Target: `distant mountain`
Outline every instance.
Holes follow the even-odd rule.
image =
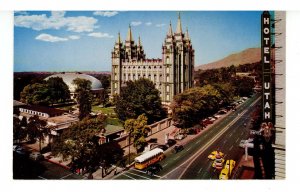
[[[247,49],[238,53],[232,54],[218,61],[202,65],[197,65],[195,68],[196,72],[199,69],[203,70],[210,69],[225,67],[228,67],[232,65],[236,66],[251,63],[255,63],[260,61],[261,59],[261,49],[259,48],[251,48]]]

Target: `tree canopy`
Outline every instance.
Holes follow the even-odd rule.
[[[202,87],[196,87],[185,91],[175,96],[171,105],[172,113],[172,117],[177,127],[184,128],[188,128],[193,126],[198,123],[200,119],[204,118],[216,112],[219,108],[228,103],[232,101],[233,97],[231,93],[232,87],[228,84],[218,84],[214,85],[206,85]]]
[[[134,139],[133,140],[134,147],[136,147],[137,151],[140,151],[144,149],[144,148],[147,144],[145,137],[147,137],[148,133],[150,132],[150,128],[147,124],[147,118],[145,114],[139,115],[137,119],[129,119],[125,121],[125,123],[124,127],[127,133],[128,132],[130,134],[130,138]]]
[[[92,107],[92,100],[91,85],[91,81],[83,79],[77,78],[75,79],[74,79],[72,83],[75,85],[76,85],[75,92],[75,98],[77,102],[79,109],[79,119],[81,120],[89,115],[91,111]]]
[[[72,125],[67,129],[65,129],[62,133],[54,142],[52,151],[54,155],[62,155],[63,159],[68,159],[69,157],[72,161],[72,165],[77,168],[86,168],[98,166],[101,164],[104,166],[108,166],[114,164],[122,159],[123,155],[123,151],[118,144],[114,143],[108,143],[101,145],[99,143],[99,135],[104,132],[106,116],[100,115],[95,118],[85,118],[77,123]]]
[[[162,106],[160,97],[159,92],[155,87],[155,85],[149,80],[144,78],[134,81],[128,81],[125,87],[122,88],[120,95],[116,95],[115,100],[116,108],[115,110],[119,118],[123,121],[127,119],[136,118],[141,114],[145,114],[148,119],[148,123],[152,123],[159,120],[164,119],[167,115],[166,110]]]
[[[48,89],[50,96],[50,103],[57,103],[61,101],[62,102],[64,102],[70,98],[70,92],[68,87],[64,82],[62,78],[58,77],[52,77],[47,80]]]
[[[21,101],[26,103],[28,104],[43,105],[47,105],[60,102],[64,102],[68,99],[70,98],[70,92],[68,87],[61,78],[57,77],[52,77],[54,78],[50,78],[46,81],[42,81],[37,83],[30,84],[24,87],[23,91],[20,93]]]
[[[39,143],[39,149],[41,152],[41,144],[44,140],[47,135],[49,134],[49,129],[45,126],[47,126],[47,122],[45,120],[39,119],[39,118],[36,114],[28,119],[27,130],[28,136],[30,141],[34,141],[38,139]]]

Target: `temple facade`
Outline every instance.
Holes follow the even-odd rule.
[[[121,90],[121,87],[125,85],[127,81],[134,81],[140,78],[146,78],[152,81],[160,92],[160,96],[163,104],[168,104],[172,101],[173,96],[193,86],[194,55],[194,51],[187,29],[185,33],[182,30],[181,19],[179,14],[175,33],[173,33],[171,22],[162,47],[162,59],[147,59],[139,36],[137,43],[133,39],[131,27],[129,27],[126,39],[123,43],[119,33],[112,52],[112,63],[111,86],[111,95],[120,94]]]

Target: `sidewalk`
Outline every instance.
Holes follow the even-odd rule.
[[[255,172],[254,167],[253,157],[248,155],[247,159],[246,160],[245,156],[244,154],[238,163],[237,168],[236,172],[235,170],[234,179],[254,179]]]

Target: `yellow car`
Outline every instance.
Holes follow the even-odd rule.
[[[231,177],[232,171],[234,168],[236,164],[237,163],[233,160],[227,160],[225,166],[222,170],[219,176],[219,179],[224,180],[225,180],[229,179],[230,175]]]
[[[224,157],[224,153],[223,153],[219,151],[213,151],[208,157],[208,159],[213,160],[217,159],[216,158],[216,157],[219,158],[223,158]]]
[[[229,170],[225,168],[223,168],[219,176],[219,179],[222,180],[228,180],[229,179],[229,175],[227,174],[229,174]]]
[[[219,170],[223,168],[223,164],[225,160],[222,158],[218,158],[216,159],[215,159],[212,165],[212,167]]]
[[[225,166],[225,168],[229,170],[229,174],[231,175],[232,171],[234,168],[236,164],[236,161],[232,160],[227,160]]]

